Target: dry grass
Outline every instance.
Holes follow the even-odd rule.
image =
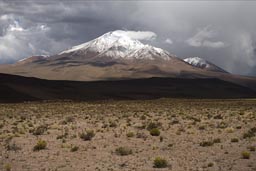
[[[83,102],[71,102],[67,101],[59,102],[29,103],[7,104],[0,104],[0,170],[17,170],[21,171],[48,170],[68,171],[73,170],[139,170],[143,171],[158,170],[158,164],[160,163],[161,170],[171,170],[180,171],[189,170],[193,171],[200,170],[216,171],[214,170],[251,171],[256,170],[256,154],[255,150],[256,142],[256,100],[197,100],[157,99],[159,100],[135,101],[104,101],[87,103]],[[154,162],[159,155],[163,160]],[[156,130],[153,134],[158,136],[152,136],[152,131]],[[39,144],[38,148],[33,147]]]

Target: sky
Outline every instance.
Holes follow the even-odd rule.
[[[34,55],[54,55],[73,46],[86,42],[99,36],[107,32],[117,30],[126,30],[141,41],[164,49],[181,58],[192,57],[197,56],[206,59],[232,73],[236,74],[256,76],[256,1],[195,1],[191,0],[183,1],[141,1],[111,1],[61,0],[0,0],[0,64],[9,63]]]

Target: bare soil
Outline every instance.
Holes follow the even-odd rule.
[[[251,99],[233,100],[207,100],[165,99],[157,99],[155,100],[115,101],[81,102],[64,101],[56,102],[39,102],[8,104],[0,104],[0,170],[25,171],[66,171],[99,170],[103,171],[118,170],[131,170],[145,171],[162,170],[185,171],[256,171],[256,165],[256,100]],[[155,168],[154,163],[155,157],[160,157],[168,163],[164,168]],[[39,140],[47,142],[46,146],[39,150],[34,149]],[[153,128],[160,130],[160,135],[152,137],[151,132]],[[87,132],[93,133],[88,136]]]

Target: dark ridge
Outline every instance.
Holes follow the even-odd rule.
[[[41,100],[60,100],[64,99],[75,100],[105,100],[109,99],[118,100],[123,100],[132,99],[130,100],[141,99],[170,98],[193,98],[208,99],[212,98],[216,99],[239,98],[251,98],[256,97],[256,93],[250,89],[239,85],[217,79],[193,79],[171,78],[155,78],[141,79],[119,80],[85,82],[73,81],[62,81],[48,80],[4,74],[0,74],[0,102],[17,102]]]

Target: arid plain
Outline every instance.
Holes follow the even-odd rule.
[[[37,170],[44,171],[97,170],[133,170],[148,171],[152,170],[195,171],[256,171],[256,154],[255,150],[256,144],[256,100],[252,99],[234,100],[222,100],[170,99],[164,98],[152,100],[76,102],[68,101],[17,103],[0,105],[0,159],[0,170],[13,171]]]

